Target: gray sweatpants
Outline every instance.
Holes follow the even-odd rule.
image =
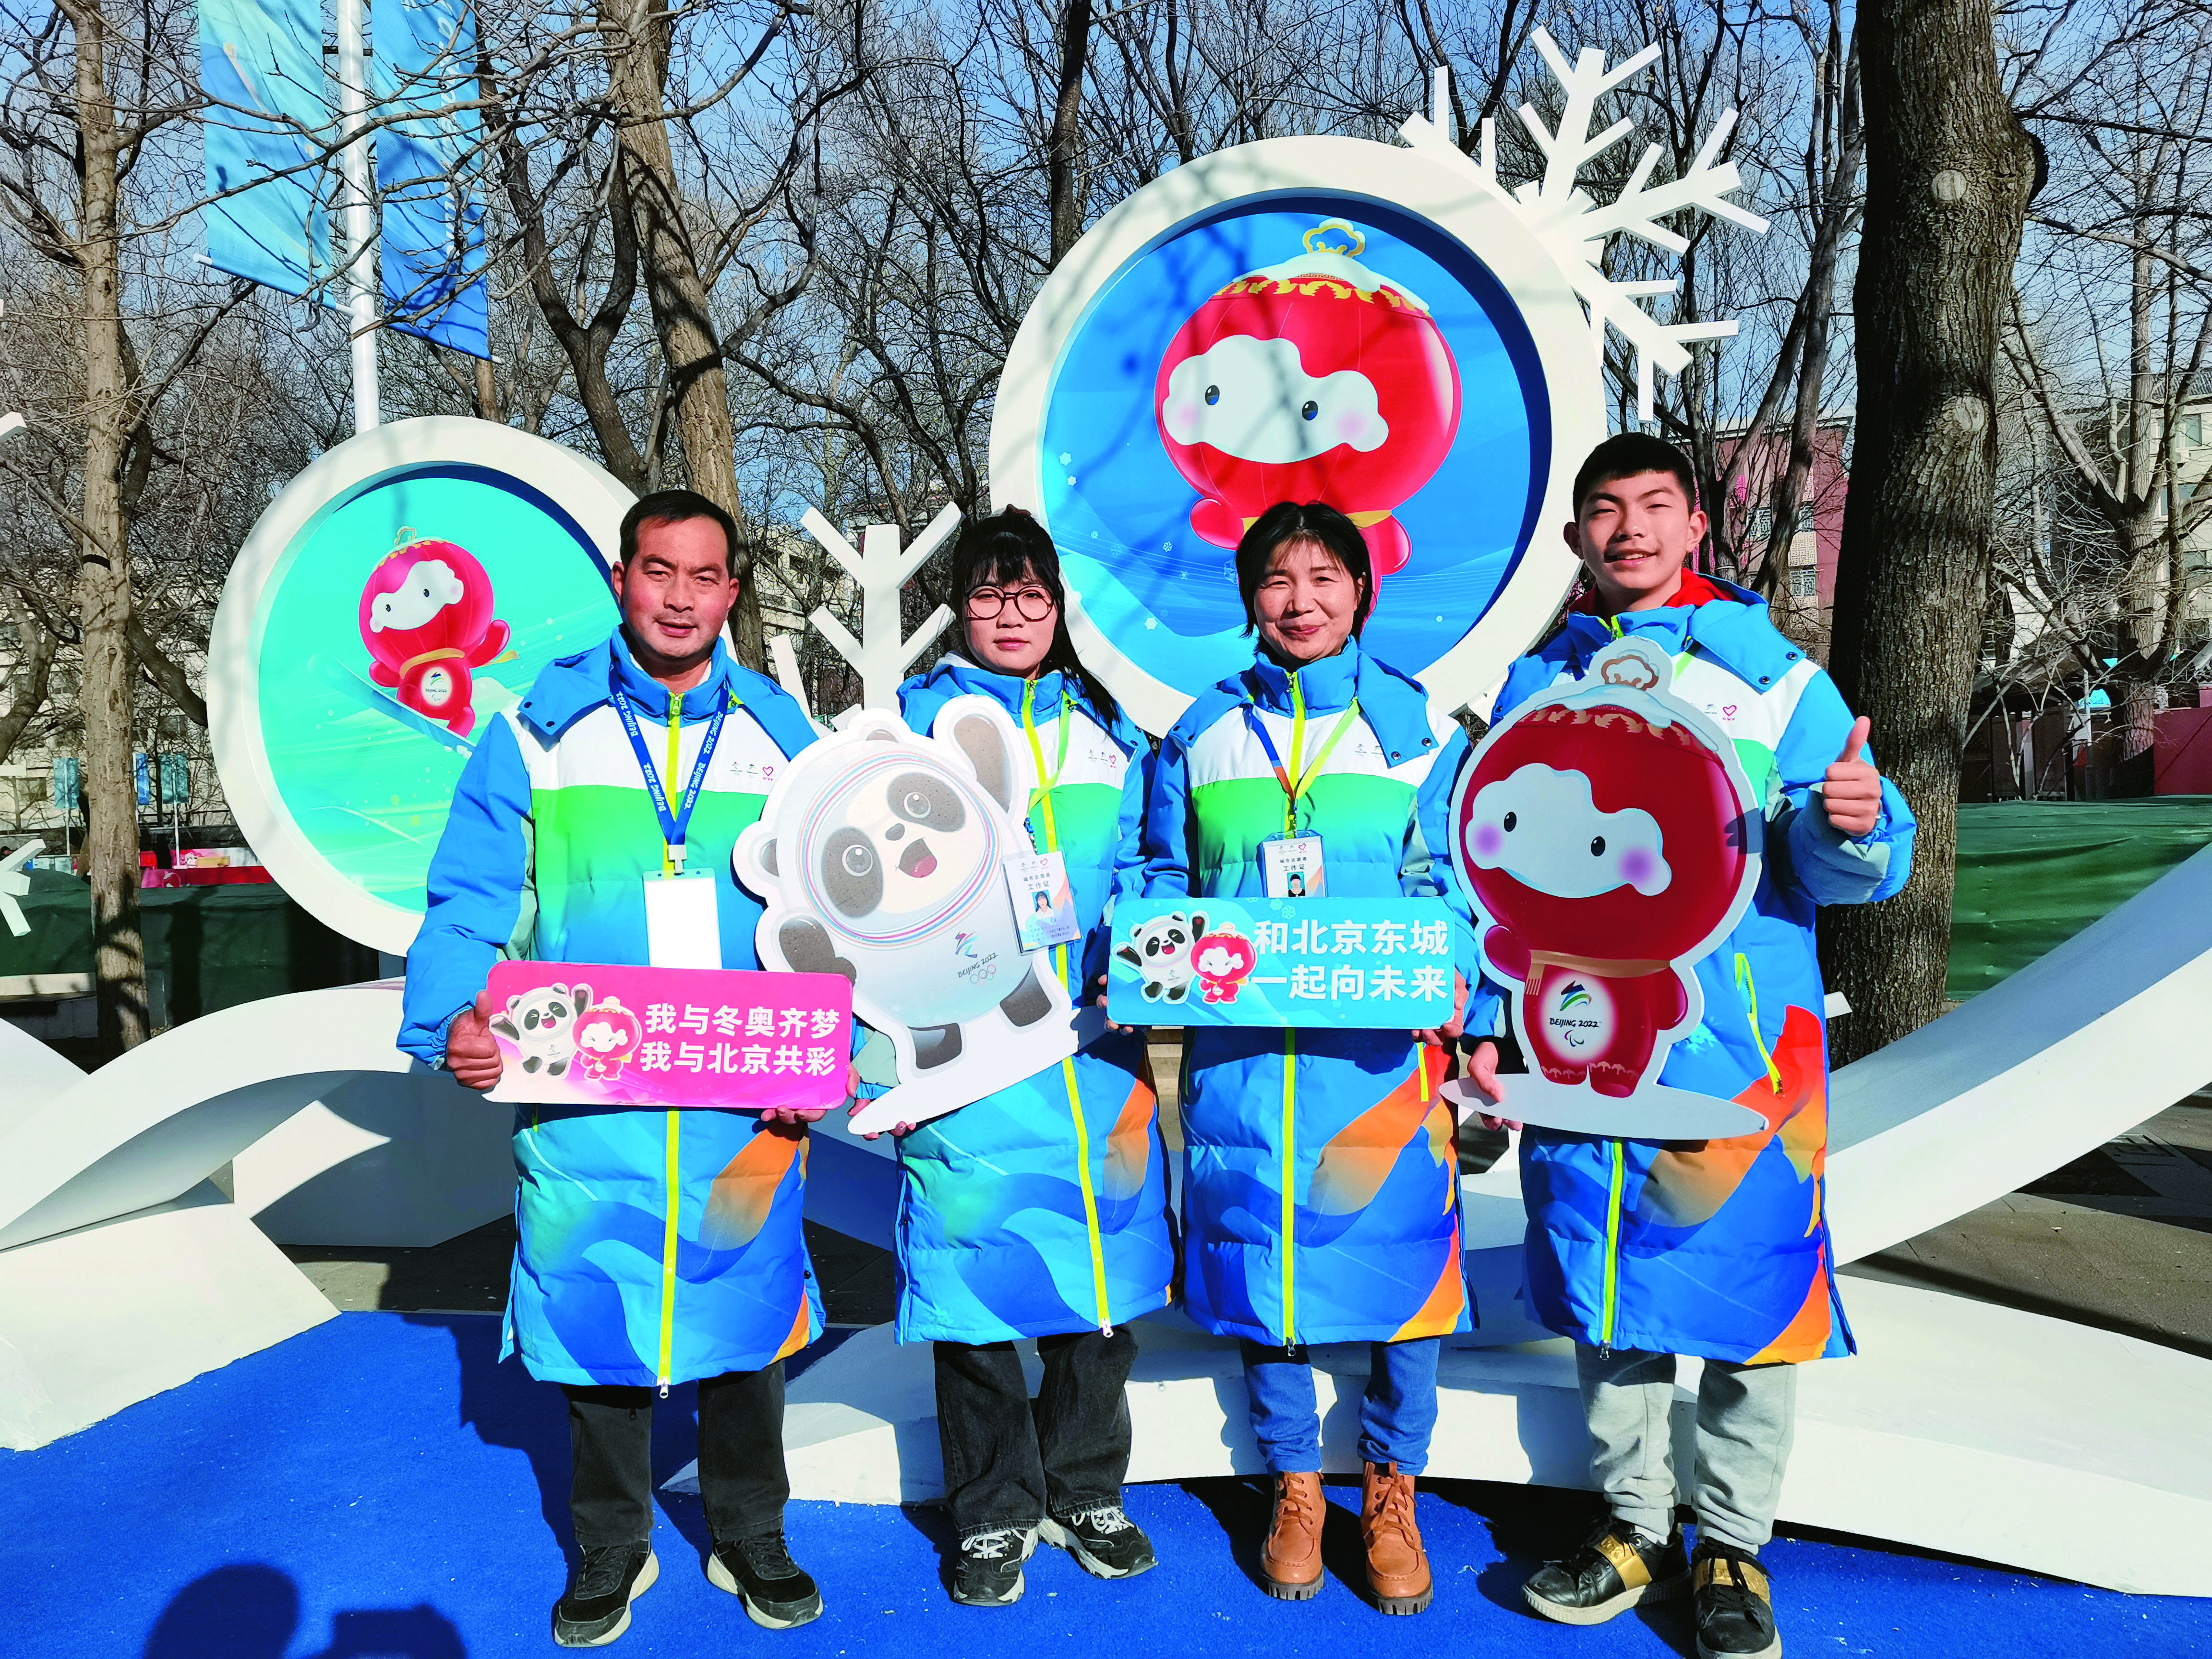
[[[1769,1539],[1793,1437],[1797,1367],[1788,1363],[1751,1367],[1706,1359],[1696,1405],[1695,1480],[1692,1500],[1701,1540],[1722,1542],[1753,1555]],[[1577,1377],[1592,1446],[1592,1469],[1614,1517],[1662,1537],[1671,1534],[1677,1496],[1670,1424],[1676,1365],[1674,1355],[1614,1350],[1601,1358],[1600,1349],[1577,1344]]]

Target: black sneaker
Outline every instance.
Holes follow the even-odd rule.
[[[1608,1519],[1573,1556],[1540,1566],[1524,1583],[1524,1598],[1534,1611],[1559,1622],[1585,1626],[1601,1623],[1643,1600],[1663,1601],[1680,1596],[1688,1586],[1689,1571],[1679,1528],[1662,1542],[1650,1542],[1638,1529],[1623,1522]]]
[[[657,1559],[647,1541],[585,1549],[574,1582],[553,1610],[553,1638],[556,1644],[567,1647],[593,1647],[610,1644],[623,1635],[630,1624],[630,1603],[658,1579]]]
[[[1698,1659],[1779,1659],[1782,1645],[1771,1607],[1769,1578],[1755,1556],[1726,1545],[1700,1540],[1691,1563],[1693,1588],[1693,1617]]]
[[[739,1596],[748,1618],[767,1629],[786,1629],[811,1621],[820,1615],[824,1606],[814,1580],[792,1560],[781,1530],[732,1542],[717,1541],[707,1565],[707,1577],[716,1588]]]
[[[1103,1578],[1116,1578],[1137,1575],[1153,1567],[1158,1562],[1148,1538],[1126,1515],[1120,1504],[1097,1506],[1062,1517],[1045,1519],[1039,1531],[1043,1541],[1067,1549],[1086,1572]]]
[[[956,1601],[972,1606],[995,1607],[1010,1605],[1020,1598],[1025,1587],[1023,1565],[1035,1548],[1037,1528],[1000,1528],[961,1539],[951,1595]]]

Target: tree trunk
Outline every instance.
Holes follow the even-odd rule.
[[[728,511],[742,527],[736,562],[743,580],[738,602],[729,616],[733,649],[741,664],[758,671],[767,671],[764,636],[734,465],[734,442],[720,342],[711,315],[709,298],[683,216],[681,193],[665,125],[664,97],[670,42],[670,15],[646,0],[599,0],[599,20],[609,33],[611,79],[620,125],[620,143],[649,300],[668,377],[668,394],[691,487]]]
[[[2032,147],[2004,95],[1994,58],[1990,0],[1881,0],[1860,13],[1869,191],[1855,295],[1860,422],[1841,546],[1832,668],[1848,702],[1872,719],[1875,750],[1920,821],[1911,879],[1889,903],[1829,912],[1825,930],[1832,981],[1854,1009],[1831,1033],[1838,1062],[1875,1050],[1936,1017],[1944,1006],[1955,860],[1959,775],[1988,579],[1996,433],[1992,386],[1997,332],[2034,173]]]
[[[1054,267],[1080,238],[1084,212],[1083,193],[1079,185],[1078,156],[1082,88],[1093,15],[1091,0],[1068,0],[1060,21],[1058,75],[1054,119],[1048,142],[1047,170],[1050,227],[1050,259]]]
[[[87,410],[77,600],[82,631],[82,704],[85,750],[82,777],[88,823],[86,852],[93,903],[96,1002],[100,1051],[111,1058],[149,1036],[149,1015],[138,902],[140,871],[132,738],[132,659],[128,636],[133,606],[121,477],[126,437],[133,424],[120,315],[118,179],[118,135],[114,108],[105,80],[106,21],[94,5],[73,5],[76,94],[83,155],[76,246],[81,276]]]
[[[2136,793],[2133,772],[2148,773],[2151,763],[2146,757],[2154,748],[2159,684],[2167,651],[2165,629],[2166,537],[2154,507],[2148,506],[2114,527],[2127,560],[2120,586],[2119,617],[2111,634],[2113,665],[2108,680],[2116,739],[2116,794]],[[2150,779],[2141,779],[2142,793],[2149,793]]]
[[[2138,246],[2131,261],[2129,402],[2124,425],[2124,488],[2120,498],[2132,511],[2114,527],[2126,556],[2112,688],[2119,762],[2124,763],[2148,752],[2154,744],[2156,685],[2164,652],[2162,583],[2165,544],[2159,520],[2161,510],[2176,505],[2166,501],[2172,438],[2167,416],[2167,392],[2155,343],[2155,310],[2163,291],[2162,274],[2148,247]],[[2137,174],[2135,226],[2140,232],[2148,219],[2154,185],[2148,173]]]

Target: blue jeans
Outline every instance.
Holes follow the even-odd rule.
[[[1437,1412],[1437,1380],[1441,1338],[1371,1343],[1370,1372],[1360,1411],[1359,1451],[1364,1462],[1395,1465],[1401,1473],[1418,1474],[1425,1468]],[[1317,1472],[1322,1468],[1320,1422],[1311,1370],[1302,1346],[1291,1353],[1245,1340],[1242,1349],[1252,1426],[1270,1473]]]

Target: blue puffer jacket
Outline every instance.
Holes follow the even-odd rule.
[[[1461,1268],[1455,1122],[1437,1092],[1443,1055],[1399,1030],[1194,1027],[1188,1035],[1183,1084],[1185,1296],[1192,1317],[1211,1332],[1274,1344],[1429,1338],[1468,1327]],[[1195,701],[1165,740],[1146,818],[1146,896],[1262,896],[1261,842],[1284,829],[1285,793],[1243,711],[1252,707],[1288,765],[1312,762],[1356,697],[1358,708],[1297,809],[1297,828],[1322,836],[1327,892],[1332,896],[1443,896],[1455,911],[1455,964],[1472,984],[1477,970],[1465,906],[1441,849],[1449,781],[1467,744],[1453,722],[1433,716],[1421,688],[1350,643],[1338,654],[1289,674],[1266,659]]]
[[[1854,719],[1829,677],[1772,627],[1763,600],[1717,582],[1725,598],[1602,617],[1577,613],[1537,651],[1514,664],[1494,709],[1494,720],[1564,679],[1579,679],[1593,655],[1621,633],[1656,641],[1676,658],[1675,693],[1701,708],[1731,737],[1752,783],[1768,799],[1765,865],[1753,903],[1729,938],[1698,965],[1705,1019],[1672,1049],[1661,1076],[1666,1085],[1741,1102],[1768,1118],[1765,1130],[1729,1140],[1681,1144],[1613,1140],[1528,1127],[1521,1149],[1531,1309],[1547,1328],[1596,1347],[1688,1354],[1740,1363],[1801,1361],[1850,1352],[1855,1346],[1836,1291],[1825,1211],[1827,1071],[1824,998],[1814,933],[1816,906],[1875,902],[1896,893],[1909,876],[1915,821],[1901,796],[1885,780],[1883,816],[1869,836],[1849,840],[1830,826],[1809,794],[1845,744]]]
[[[806,1345],[822,1328],[822,1309],[800,1224],[809,1141],[805,1129],[733,1111],[521,1107],[514,1128],[519,1240],[506,1317],[506,1339],[536,1378],[579,1385],[648,1385],[760,1369]],[[546,667],[519,708],[488,726],[465,769],[428,876],[428,909],[409,954],[400,1048],[434,1065],[443,1061],[447,1029],[501,957],[633,964],[647,959],[642,878],[663,860],[659,823],[610,691],[619,682],[659,750],[670,714],[670,693],[639,670],[620,635]],[[815,737],[801,709],[775,683],[740,667],[719,647],[708,679],[680,698],[678,781],[689,777],[714,712],[730,708],[688,830],[693,867],[714,872],[725,968],[755,969],[759,902],[734,883],[729,856],[738,833],[757,819],[776,772]]]
[[[981,1343],[1120,1325],[1166,1304],[1173,1291],[1175,1252],[1155,1093],[1141,1032],[1104,1032],[1070,1059],[918,1128],[898,1144],[903,1178],[896,1238],[900,1284],[896,1338]],[[967,695],[989,697],[1036,734],[1026,762],[1032,844],[1063,854],[1085,943],[1054,949],[1055,967],[1073,1000],[1104,967],[1113,901],[1138,887],[1139,820],[1153,759],[1149,741],[1125,715],[1102,721],[1077,684],[1054,672],[1030,683],[951,656],[900,689],[902,710],[912,728],[926,732],[948,700]],[[1039,761],[1050,788],[1038,788]]]

